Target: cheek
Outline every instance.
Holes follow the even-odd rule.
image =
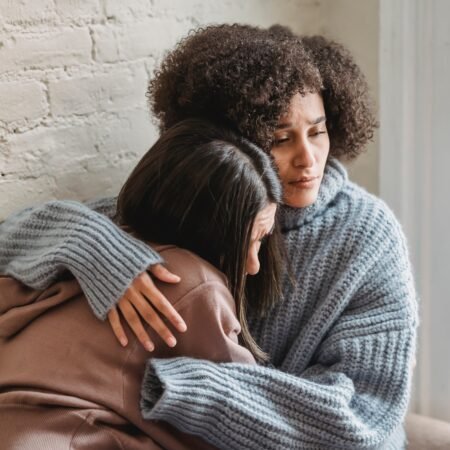
[[[283,179],[283,176],[287,170],[289,166],[289,157],[287,153],[288,152],[281,152],[273,151],[271,154],[276,166],[277,167],[280,178]]]
[[[329,136],[327,133],[325,142],[322,148],[321,153],[324,163],[324,165],[329,155],[330,149],[330,143]]]
[[[328,159],[330,147],[328,135],[325,136],[327,137],[323,137],[320,142],[319,141],[315,149],[314,155],[316,163],[316,168],[323,173],[326,163]]]
[[[324,169],[327,161],[328,160],[329,152],[329,145],[328,145],[321,154],[321,158],[320,162],[322,167],[322,169]]]

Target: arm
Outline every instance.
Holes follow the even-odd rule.
[[[249,351],[238,343],[238,338],[241,328],[236,316],[234,299],[222,281],[212,280],[202,283],[190,291],[173,305],[185,319],[189,329],[180,338],[176,347],[164,350],[164,358],[173,358],[179,363],[181,369],[185,358],[178,357],[186,356],[219,362],[234,361],[242,363],[246,366],[255,363],[255,359]],[[171,437],[171,442],[176,441],[175,448],[181,448],[201,450],[212,450],[217,448],[210,445],[204,440],[191,434],[185,434],[170,425],[167,431]],[[153,377],[152,360],[148,361],[143,381],[141,403],[141,408],[145,410],[147,404],[156,402],[159,394],[152,389],[148,389],[147,385],[153,386]],[[152,421],[144,421],[142,425],[150,427],[150,432],[156,424]],[[165,427],[168,425],[158,421],[157,426]],[[168,442],[167,446],[161,443],[164,448],[173,448]]]
[[[167,358],[185,356],[217,362],[238,362],[248,364],[254,364],[255,360],[251,352],[239,344],[238,337],[242,329],[236,316],[235,303],[231,293],[223,282],[216,280],[210,280],[204,282],[195,288],[191,290],[174,304],[175,308],[183,317],[187,325],[187,331],[180,336],[176,347],[164,350],[164,356]]]
[[[306,339],[315,337],[299,335],[292,345],[280,369],[233,363],[218,364],[192,359],[156,360],[151,363],[153,378],[145,387],[157,396],[142,405],[145,418],[168,421],[182,431],[202,436],[206,440],[221,449],[258,449],[349,448],[356,449],[379,448],[402,423],[406,410],[409,396],[417,319],[416,301],[407,254],[401,232],[397,232],[393,237],[383,234],[383,246],[369,246],[362,258],[372,258],[371,270],[361,273],[356,287],[350,284],[345,287],[353,292],[347,306],[319,345],[306,369],[302,367]],[[327,307],[331,308],[337,303],[334,297]]]
[[[121,297],[132,281],[150,265],[161,262],[159,255],[142,242],[133,238],[118,228],[110,219],[82,204],[71,201],[53,201],[34,208],[28,208],[9,218],[0,224],[0,273],[12,276],[29,286],[38,289],[45,289],[63,272],[68,270],[76,277],[97,317],[104,319],[108,311]],[[96,208],[110,214],[114,211],[112,198],[92,203]]]
[[[255,359],[249,350],[239,344],[238,338],[241,328],[236,315],[234,301],[229,291],[225,285],[216,281],[209,281],[192,290],[175,305],[176,309],[183,317],[187,325],[187,330],[180,338],[177,346],[165,351],[166,358],[175,358],[173,362],[180,367],[190,359],[177,357],[188,357],[218,362],[238,362],[246,365],[255,364]],[[148,361],[143,381],[141,406],[145,417],[147,412],[159,396],[152,388],[155,382],[154,361],[164,362],[168,359],[157,359],[153,358]]]
[[[84,202],[84,204],[90,209],[109,218],[109,219],[114,220],[114,216],[116,215],[117,197],[103,197]]]

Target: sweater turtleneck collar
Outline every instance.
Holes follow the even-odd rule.
[[[316,201],[312,205],[302,208],[295,208],[285,205],[280,208],[278,215],[282,231],[297,228],[306,223],[311,221],[315,217],[321,214],[334,199],[348,181],[348,177],[347,172],[343,165],[334,158],[330,158],[326,165],[322,181]]]

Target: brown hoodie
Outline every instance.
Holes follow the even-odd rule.
[[[188,331],[177,335],[178,345],[169,349],[151,329],[147,329],[157,349],[151,354],[145,351],[128,328],[129,345],[123,349],[115,338],[109,325],[95,318],[75,279],[60,281],[43,291],[33,290],[8,277],[0,277],[0,447],[10,450],[88,450],[142,449],[199,450],[213,448],[199,438],[181,433],[166,423],[142,420],[139,408],[140,391],[145,363],[150,356],[159,358],[188,356],[222,362],[255,363],[254,359],[248,350],[238,344],[240,326],[235,313],[235,305],[222,274],[205,261],[188,251],[171,246],[160,246],[159,250],[171,271],[180,275],[182,280],[179,284],[171,285],[157,282],[157,286],[181,314],[188,325]]]

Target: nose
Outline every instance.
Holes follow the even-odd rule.
[[[303,167],[308,168],[314,166],[314,157],[313,148],[311,144],[305,139],[299,139],[296,145],[295,151],[295,155],[293,161],[294,167]]]
[[[260,243],[258,242],[251,245],[251,246],[248,253],[246,267],[246,271],[248,275],[255,275],[259,272],[260,266],[258,255]]]

